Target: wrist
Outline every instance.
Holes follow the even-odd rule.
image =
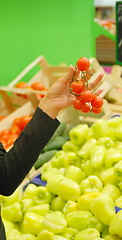
[[[59,112],[60,111],[56,108],[56,104],[52,101],[49,101],[48,98],[47,100],[45,96],[40,102],[38,107],[42,109],[43,111],[44,112],[49,116],[54,119],[56,118]]]

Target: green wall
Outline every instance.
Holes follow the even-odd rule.
[[[95,55],[95,51],[94,42],[92,36],[93,32],[92,25],[94,14],[93,0],[24,0],[0,0],[0,85],[7,85],[11,81],[32,61],[37,57],[41,55],[44,55],[49,63],[55,65],[65,62],[68,64],[74,64],[77,59],[82,56],[90,57]]]

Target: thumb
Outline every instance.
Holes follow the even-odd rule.
[[[63,84],[67,84],[72,78],[74,71],[75,71],[74,66],[70,65],[69,70],[69,72],[65,74],[65,75],[60,78],[60,80]]]

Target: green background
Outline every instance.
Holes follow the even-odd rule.
[[[28,64],[42,54],[51,65],[57,65],[63,62],[70,64],[75,64],[76,61],[80,56],[91,57],[95,56],[95,48],[93,38],[93,28],[94,8],[93,0],[24,0],[0,0],[0,85],[6,85],[14,79]]]

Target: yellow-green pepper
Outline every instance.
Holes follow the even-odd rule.
[[[51,232],[45,229],[41,231],[38,235],[36,239],[39,240],[45,240],[43,239],[48,240],[53,240],[53,238],[54,234]]]
[[[85,143],[78,152],[77,154],[82,158],[85,159],[89,159],[90,157],[90,153],[92,148],[97,144],[97,140],[93,138],[90,139],[86,142]]]
[[[51,204],[51,210],[56,211],[62,211],[66,203],[66,201],[62,199],[58,196],[55,196],[52,201]]]
[[[78,145],[80,145],[80,146],[86,141],[88,132],[89,130],[89,128],[87,124],[81,124],[77,126],[69,131],[69,134],[71,141]]]
[[[42,224],[44,217],[40,215],[33,212],[27,212],[24,216],[24,218],[22,222],[21,223],[20,227],[22,232],[25,233],[31,233],[36,235],[40,234],[39,233],[42,229]]]
[[[106,148],[102,145],[96,145],[98,146],[93,146],[92,150],[91,151],[91,155],[90,157],[92,166],[94,167],[92,168],[98,169],[102,168],[104,164],[105,154],[106,152]]]
[[[90,192],[88,193],[82,194],[79,198],[77,202],[77,206],[78,210],[89,211],[90,211],[90,208],[92,200],[97,197],[100,196],[100,192]]]
[[[110,234],[112,235],[116,235],[120,237],[121,239],[122,237],[122,210],[121,210],[115,214],[110,223],[109,230]]]
[[[3,207],[2,210],[2,217],[9,221],[14,222],[18,222],[22,221],[23,217],[23,215],[22,208],[20,202],[16,202],[12,204],[13,205]]]
[[[104,187],[102,190],[102,194],[109,195],[111,197],[113,197],[111,198],[115,201],[121,194],[120,189],[116,186],[112,184],[108,184],[105,186]]]
[[[52,212],[47,214],[43,220],[42,225],[42,229],[47,229],[49,231],[54,233],[55,234],[59,234],[63,232],[67,226],[67,223],[62,212],[58,211],[54,212]]]
[[[93,175],[89,176],[83,180],[82,181],[80,185],[80,189],[82,193],[94,192],[98,191],[96,192],[101,192],[103,187],[103,185],[101,181],[97,176]]]
[[[77,203],[73,201],[69,200],[70,201],[67,201],[63,209],[63,212],[65,215],[71,212],[78,210],[77,207]]]
[[[115,208],[113,199],[110,196],[106,195],[102,195],[101,193],[101,195],[95,198],[91,203],[91,210],[95,217],[99,219],[103,224],[108,225],[109,225],[111,221],[115,214]]]
[[[86,229],[85,229],[76,234],[75,238],[73,239],[76,240],[95,240],[100,237],[100,234],[98,230],[94,228],[88,228]]]
[[[80,184],[82,179],[84,178],[84,174],[82,170],[79,168],[75,166],[72,165],[70,166],[66,169],[65,176],[65,177],[70,179],[74,181],[79,184]]]
[[[88,228],[88,219],[92,216],[93,216],[91,212],[89,211],[80,211],[76,210],[78,211],[74,211],[67,214],[66,217],[67,222],[68,226],[69,227],[73,228],[79,231],[84,230],[82,229]]]
[[[105,167],[107,168],[111,168],[112,167],[118,162],[122,159],[122,154],[119,150],[112,147],[108,149],[107,148],[105,159]]]

